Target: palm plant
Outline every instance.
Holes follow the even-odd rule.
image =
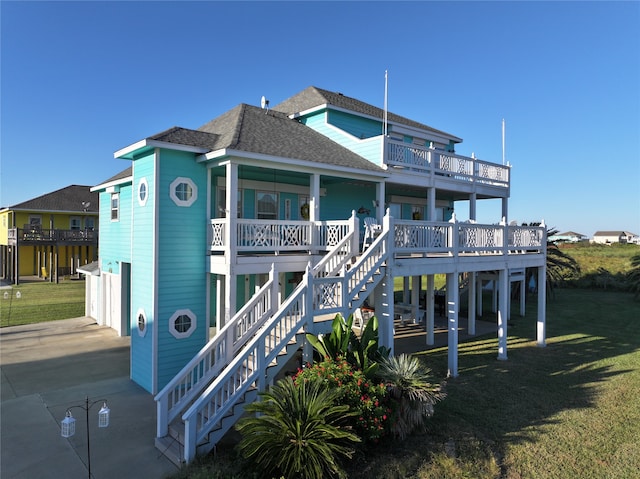
[[[440,385],[435,385],[430,382],[431,371],[423,365],[417,357],[403,354],[384,359],[381,363],[378,375],[386,385],[390,397],[396,402],[397,406],[391,428],[393,434],[403,439],[415,430],[423,427],[426,420],[434,413],[434,404],[445,396]]]
[[[631,291],[635,293],[636,299],[640,294],[640,254],[636,254],[631,259],[631,265],[632,269],[628,272],[628,281],[630,285]]]
[[[236,427],[243,436],[238,446],[243,455],[254,462],[267,474],[288,479],[299,478],[321,479],[325,477],[346,477],[344,470],[339,462],[341,458],[351,458],[354,452],[353,444],[360,441],[359,437],[344,427],[345,418],[352,415],[347,405],[336,405],[336,398],[341,392],[337,389],[325,389],[320,381],[307,381],[297,385],[288,377],[279,381],[266,392],[260,394],[261,400],[245,406],[246,411],[260,415],[243,418]]]

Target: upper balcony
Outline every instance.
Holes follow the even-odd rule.
[[[8,230],[8,241],[9,245],[75,245],[86,246],[98,244],[98,232],[93,230],[85,229],[81,230],[47,229],[43,229],[37,225],[25,225],[25,228],[12,228]]]
[[[399,168],[414,173],[444,177],[451,181],[466,185],[472,184],[495,188],[508,192],[510,187],[510,167],[459,155],[449,152],[419,146],[385,138],[385,162],[387,166]]]

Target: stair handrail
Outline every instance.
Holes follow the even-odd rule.
[[[243,347],[233,359],[182,415],[185,426],[184,456],[187,463],[195,457],[197,445],[203,441],[214,426],[227,414],[240,398],[254,383],[259,392],[266,388],[266,367],[286,346],[292,338],[314,318],[310,310],[308,294],[312,277],[308,266],[304,278],[294,291],[282,304],[278,310]],[[206,414],[202,413],[206,408]]]
[[[356,216],[356,212],[352,210],[352,214],[350,218],[351,227],[348,233],[324,255],[322,259],[313,267],[312,271],[313,277],[326,276],[334,276],[340,272],[343,265],[347,263],[357,253],[359,238],[359,221]]]
[[[256,330],[272,315],[275,303],[274,297],[275,265],[272,265],[268,280],[258,291],[220,330],[174,377],[154,398],[157,405],[157,437],[164,437],[168,432],[168,425],[193,399],[227,363],[231,361],[236,352],[251,338]]]

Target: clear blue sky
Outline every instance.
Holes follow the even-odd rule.
[[[382,107],[384,100],[384,70],[389,70],[389,110],[464,138],[457,152],[502,163],[501,121],[506,120],[506,158],[513,167],[509,219],[521,222],[544,219],[549,226],[591,235],[597,230],[629,230],[640,235],[640,2],[276,2],[1,2],[1,163],[0,206],[9,206],[71,184],[96,185],[129,165],[113,158],[114,151],[173,126],[196,128],[241,103],[258,105],[263,94],[274,105],[311,85],[339,92]],[[479,221],[499,221],[499,205],[478,208]]]

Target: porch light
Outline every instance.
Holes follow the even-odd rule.
[[[106,402],[104,402],[103,405],[98,414],[98,427],[102,428],[109,427],[110,410],[108,407]]]

